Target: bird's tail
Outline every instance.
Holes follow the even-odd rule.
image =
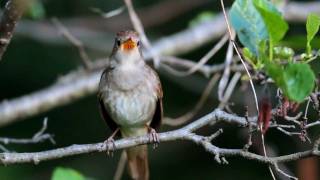
[[[147,145],[140,145],[142,146],[138,146],[131,148],[127,149],[126,151],[128,159],[128,163],[129,173],[134,180],[148,180],[149,178],[149,169],[148,160]]]
[[[129,147],[126,151],[128,160],[128,165],[129,173],[132,179],[137,180],[148,180],[149,178],[149,171],[147,145],[139,145],[141,146],[137,146],[130,148]],[[144,135],[148,133],[148,129],[144,126],[143,127],[139,127],[121,128],[120,130],[123,137],[128,137],[139,136]]]

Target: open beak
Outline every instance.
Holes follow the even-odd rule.
[[[135,42],[130,38],[131,39],[129,39],[122,43],[121,48],[122,50],[129,51],[133,49],[137,46]]]

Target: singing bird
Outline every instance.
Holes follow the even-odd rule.
[[[122,137],[131,137],[149,134],[150,142],[155,143],[159,142],[158,136],[155,131],[160,125],[163,113],[162,106],[162,100],[163,94],[160,80],[156,72],[146,64],[142,56],[139,37],[137,33],[133,31],[121,31],[116,34],[114,46],[110,57],[109,64],[102,74],[99,86],[98,98],[100,107],[100,111],[104,119],[114,133],[107,139],[106,143],[112,142],[115,135],[120,131]],[[147,145],[142,145],[126,149],[128,163],[129,173],[134,180],[145,180],[149,179],[149,172],[147,152]]]

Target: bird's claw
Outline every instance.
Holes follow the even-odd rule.
[[[116,148],[114,139],[112,137],[108,138],[108,139],[104,141],[104,145],[106,148],[107,155],[112,157],[113,156],[113,152],[114,152]]]
[[[150,129],[149,136],[149,142],[153,144],[153,147],[154,149],[157,148],[160,142],[159,136],[155,130],[154,129]]]

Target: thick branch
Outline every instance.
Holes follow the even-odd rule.
[[[27,6],[28,2],[29,1],[21,0],[9,0],[6,5],[3,12],[0,22],[0,61],[7,47],[10,42],[13,35],[13,32],[19,19],[20,19],[23,13]]]
[[[210,124],[214,124],[219,121],[230,123],[233,123],[244,126],[246,122],[245,118],[226,113],[218,109],[180,129],[162,133],[159,133],[160,142],[164,142],[178,140],[187,140],[203,146],[206,151],[214,155],[216,160],[220,163],[223,156],[227,157],[232,156],[239,156],[249,160],[254,160],[262,163],[273,164],[284,162],[292,161],[303,158],[313,156],[320,156],[319,150],[317,149],[276,157],[267,157],[263,156],[239,149],[227,149],[214,146],[210,141],[222,133],[220,130],[212,136],[206,137],[195,134],[194,131],[195,131],[202,127]],[[65,157],[89,153],[106,151],[108,147],[103,143],[97,143],[93,144],[75,145],[46,151],[27,153],[0,153],[0,162],[5,165],[12,164],[29,163],[33,163],[37,164],[42,161],[57,159]],[[149,135],[138,137],[121,139],[114,142],[115,150],[118,150],[149,143]]]
[[[73,72],[65,76],[66,83],[58,82],[49,87],[31,94],[20,97],[7,101],[2,101],[0,104],[0,127],[14,122],[22,118],[26,118],[49,110],[54,108],[71,102],[85,96],[92,94],[96,91],[101,70],[91,72],[79,71]],[[224,21],[223,15],[220,14],[212,21],[202,23],[196,26],[167,37],[165,37],[153,43],[153,51],[160,55],[174,55],[188,52],[223,35],[226,31],[226,25]],[[191,61],[189,62],[180,61],[176,59],[165,58],[160,61],[163,63],[184,67],[187,69],[195,65]],[[211,73],[217,70],[223,70],[224,66],[212,66],[212,68],[206,65],[199,70],[205,74],[209,72]],[[298,15],[306,18],[305,9],[301,9],[295,12]],[[289,3],[287,7],[294,7],[299,8],[300,3]],[[99,64],[106,65],[105,60],[97,61],[93,66],[99,66]],[[145,52],[143,53],[148,60],[151,57],[149,53]],[[289,12],[291,12],[290,8],[284,11],[284,15]],[[320,13],[320,8],[315,11]],[[307,6],[310,10],[311,5]],[[314,6],[320,5],[318,4],[312,5]]]
[[[62,82],[59,81],[51,86],[40,91],[27,95],[13,99],[9,101],[4,101],[0,103],[0,127],[16,121],[21,118],[25,118],[44,112],[56,107],[66,104],[80,98],[96,92],[100,76],[101,71],[87,72],[80,70],[66,75]],[[219,30],[219,28],[214,28],[215,26],[219,27],[219,23],[224,23],[222,18],[222,22],[218,21],[215,23],[206,24],[188,29],[184,31],[171,36],[161,39],[155,43],[152,50],[158,54],[177,54],[189,51],[192,49],[204,44],[210,39],[209,29],[214,29]],[[147,52],[143,52],[146,59],[150,59],[151,55]],[[98,62],[94,65],[105,64],[106,59]],[[186,46],[185,39],[189,39],[190,45]],[[224,29],[220,29],[221,35]]]

